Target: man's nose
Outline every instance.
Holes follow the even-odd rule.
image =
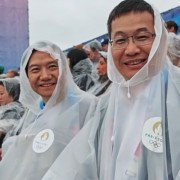
[[[140,48],[134,43],[136,42],[134,42],[132,37],[129,37],[127,46],[125,50],[125,54],[128,55],[132,55],[136,54],[140,52]]]
[[[41,77],[40,75],[41,80],[44,80],[52,78],[51,77],[51,75],[49,71],[45,68],[44,67],[41,71]]]

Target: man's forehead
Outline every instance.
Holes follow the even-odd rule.
[[[56,59],[52,58],[50,54],[45,52],[37,51],[33,53],[30,57],[28,61],[28,66],[37,64],[42,63],[50,64],[53,63],[58,63],[58,61]]]
[[[113,36],[117,33],[130,33],[130,34],[134,32],[144,28],[145,29],[150,31],[150,30],[154,29],[154,22],[153,17],[150,13],[145,11],[145,12],[133,14],[132,11],[130,14],[126,14],[116,18],[116,19],[113,20],[111,26],[112,30],[111,35],[113,35]],[[135,17],[137,18],[134,18]]]

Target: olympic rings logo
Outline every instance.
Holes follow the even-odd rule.
[[[150,140],[149,139],[149,143],[155,147],[153,148],[157,148],[161,146],[161,144],[156,141]]]

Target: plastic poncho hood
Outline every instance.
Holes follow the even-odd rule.
[[[21,88],[20,101],[27,107],[36,114],[40,111],[39,104],[41,100],[41,98],[37,93],[33,91],[29,82],[26,72],[26,67],[28,63],[30,57],[34,49],[35,50],[45,52],[49,54],[54,59],[58,61],[59,69],[59,75],[57,84],[55,89],[51,97],[46,105],[44,109],[44,111],[49,108],[55,105],[59,102],[64,98],[66,97],[66,94],[70,93],[72,90],[75,95],[77,91],[78,93],[78,89],[77,87],[73,82],[72,76],[70,72],[66,58],[63,53],[58,46],[55,45],[50,42],[42,41],[44,42],[39,42],[34,44],[27,49],[24,53],[22,57],[20,68],[20,80]]]
[[[20,86],[19,81],[13,78],[7,78],[0,80],[0,82],[2,82],[5,88],[8,93],[13,99],[13,101],[18,101],[19,99],[20,90]]]
[[[152,48],[149,55],[148,60],[148,61],[141,70],[138,71],[130,80],[126,81],[122,75],[120,74],[115,65],[113,59],[111,52],[111,46],[109,43],[108,52],[108,62],[107,60],[108,66],[108,75],[110,80],[115,83],[120,84],[123,86],[127,87],[128,86],[134,86],[148,79],[149,79],[159,73],[160,69],[161,70],[164,63],[165,57],[166,59],[166,54],[162,52],[166,51],[167,47],[166,43],[167,39],[167,35],[166,30],[164,27],[159,25],[163,23],[162,20],[160,13],[154,8],[154,28],[156,36],[153,43]],[[158,58],[158,62],[157,60]]]

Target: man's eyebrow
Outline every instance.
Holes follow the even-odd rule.
[[[149,30],[145,27],[141,27],[143,28],[136,29],[133,33],[133,34],[138,32],[142,32],[145,31],[145,32]],[[123,35],[127,36],[129,34],[124,33],[126,32],[121,31],[117,31],[114,36],[115,37],[117,37],[119,35]]]
[[[58,65],[58,61],[57,60],[53,60],[55,61],[52,61],[46,64],[49,65],[54,64]]]
[[[56,60],[52,61],[51,61],[46,64],[47,65],[53,64],[57,64],[58,66],[58,61]],[[41,66],[38,64],[33,64],[33,63],[27,67],[30,68],[37,66]]]
[[[119,35],[127,35],[122,31],[117,31],[114,35],[114,37],[117,37]]]
[[[140,28],[135,31],[136,32],[141,32],[144,31],[142,32],[146,31],[145,32],[149,30],[145,27],[141,28]]]
[[[36,64],[32,64],[28,66],[28,69],[35,67],[36,67],[40,66]]]

